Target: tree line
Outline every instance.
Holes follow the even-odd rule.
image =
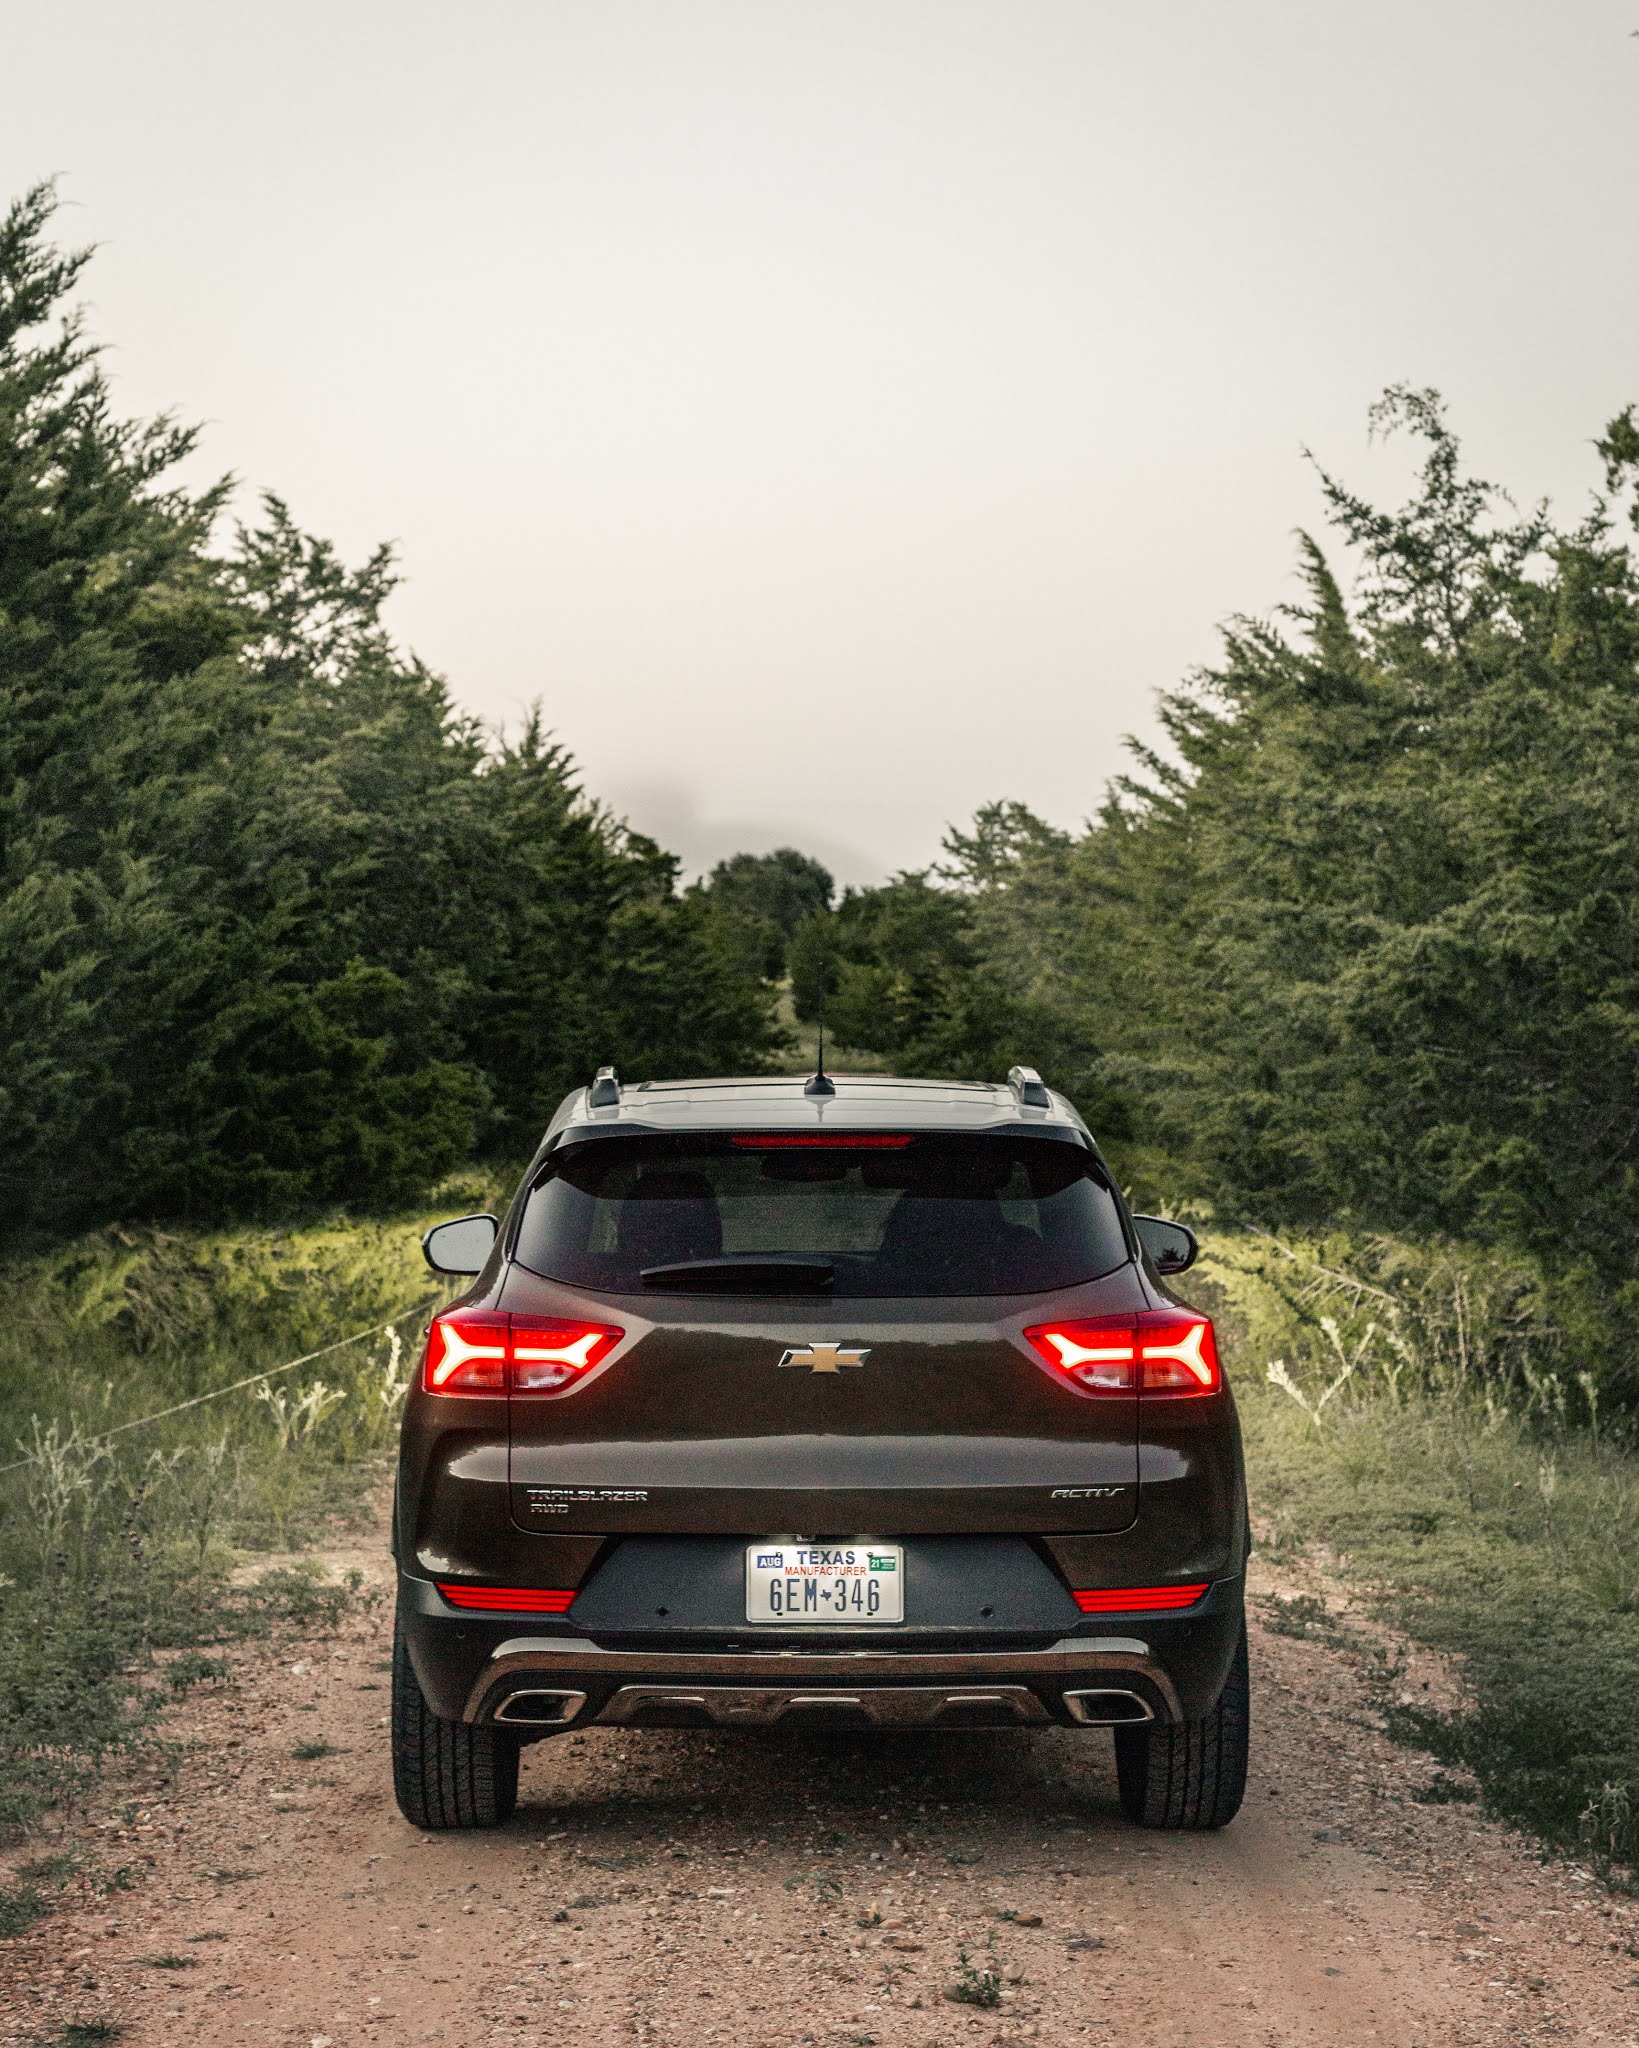
[[[1595,442],[1603,486],[1574,524],[1516,508],[1468,469],[1437,394],[1402,387],[1384,395],[1372,425],[1416,437],[1421,465],[1410,500],[1385,511],[1321,472],[1334,549],[1300,536],[1301,601],[1266,618],[1231,622],[1220,661],[1163,700],[1164,751],[1143,749],[1081,833],[1056,831],[1018,804],[996,803],[947,839],[942,863],[845,900],[799,929],[792,948],[799,1011],[812,1014],[824,958],[836,1033],[918,1067],[992,1078],[1021,1057],[1066,1089],[1143,1177],[1233,1219],[1452,1236],[1515,1247],[1540,1261],[1556,1321],[1579,1355],[1638,1394],[1630,1333],[1639,1298],[1639,578],[1630,534],[1639,524],[1639,426],[1630,407]]]
[[[630,1077],[757,1069],[785,1043],[766,978],[767,931],[707,889],[679,891],[677,862],[582,793],[570,759],[535,720],[503,742],[454,707],[444,681],[395,645],[381,620],[395,571],[387,548],[356,568],[297,526],[277,496],[221,543],[229,484],[193,493],[173,481],[196,436],[171,420],[119,420],[97,352],[66,303],[89,255],[53,245],[49,186],[16,202],[0,224],[0,1093],[0,1214],[15,1226],[53,1231],[111,1217],[273,1215],[331,1202],[385,1205],[412,1197],[475,1152],[511,1159],[529,1151],[562,1091],[611,1059]]]
[[[929,868],[835,899],[830,875],[801,852],[737,856],[687,890],[671,857],[590,799],[538,718],[504,741],[455,708],[444,681],[394,644],[381,619],[395,574],[389,550],[351,568],[271,496],[222,542],[228,485],[190,494],[172,479],[194,436],[173,422],[117,419],[96,351],[64,306],[87,258],[50,242],[51,191],[35,190],[0,225],[0,1215],[49,1230],[114,1216],[282,1214],[316,1203],[403,1201],[473,1154],[520,1157],[561,1091],[609,1059],[631,1076],[758,1070],[790,1056],[779,994],[811,1025],[824,972],[829,1036],[900,1071],[992,1079],[1023,1059],[1067,1091],[1140,1178],[1231,1218],[1447,1235],[1515,1246],[1541,1261],[1561,1324],[1606,1375],[1627,1375],[1627,1318],[1639,1301],[1639,855],[1639,427],[1630,408],[1596,440],[1604,482],[1579,521],[1519,510],[1469,469],[1435,393],[1391,390],[1373,424],[1416,437],[1422,463],[1409,501],[1386,511],[1322,472],[1331,539],[1300,538],[1301,601],[1227,627],[1221,659],[1163,700],[1164,749],[1142,750],[1081,831],[1061,832],[1013,801],[987,806]]]

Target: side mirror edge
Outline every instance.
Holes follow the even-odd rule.
[[[499,1219],[492,1214],[485,1213],[455,1219],[432,1226],[422,1237],[421,1243],[424,1259],[431,1270],[442,1275],[463,1277],[479,1273],[488,1259],[499,1234]]]

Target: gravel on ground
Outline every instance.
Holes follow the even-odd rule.
[[[427,1836],[399,1818],[389,1791],[387,1746],[390,1564],[366,1553],[382,1601],[332,1635],[229,1652],[229,1678],[192,1689],[167,1720],[179,1763],[114,1787],[72,1838],[82,1872],[35,1928],[0,1944],[0,2044],[121,2038],[130,2048],[389,2048],[389,2044],[578,2048],[967,2048],[1012,2043],[1108,2048],[1445,2048],[1445,2044],[1639,2042],[1639,1913],[1576,1866],[1544,1863],[1534,1845],[1483,1818],[1460,1782],[1380,1733],[1382,1631],[1359,1624],[1317,1563],[1254,1565],[1254,1760],[1246,1809],[1219,1835],[1148,1835],[1121,1818],[1108,1735],[1059,1729],[899,1738],[588,1729],[526,1750],[518,1817],[493,1835]],[[1392,1644],[1404,1661],[1392,1683],[1428,1697],[1450,1692],[1452,1674]]]

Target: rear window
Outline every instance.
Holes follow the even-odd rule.
[[[842,1297],[987,1295],[1047,1291],[1095,1278],[1124,1263],[1128,1255],[1116,1203],[1095,1157],[1078,1144],[1048,1139],[874,1134],[868,1142],[815,1142],[808,1134],[605,1139],[565,1147],[553,1156],[528,1198],[514,1254],[520,1264],[544,1276],[603,1291],[820,1292]]]

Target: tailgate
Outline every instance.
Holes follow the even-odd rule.
[[[1042,1310],[962,1313],[956,1302],[940,1303],[940,1321],[915,1320],[879,1301],[837,1302],[771,1317],[768,1304],[645,1300],[641,1317],[612,1301],[603,1312],[630,1332],[624,1345],[567,1397],[511,1401],[510,1475],[513,1518],[526,1529],[561,1532],[804,1535],[1097,1532],[1126,1528],[1135,1518],[1138,1472],[1136,1400],[1083,1397],[1039,1365],[1018,1334]],[[537,1314],[550,1306],[509,1297],[508,1307]]]

